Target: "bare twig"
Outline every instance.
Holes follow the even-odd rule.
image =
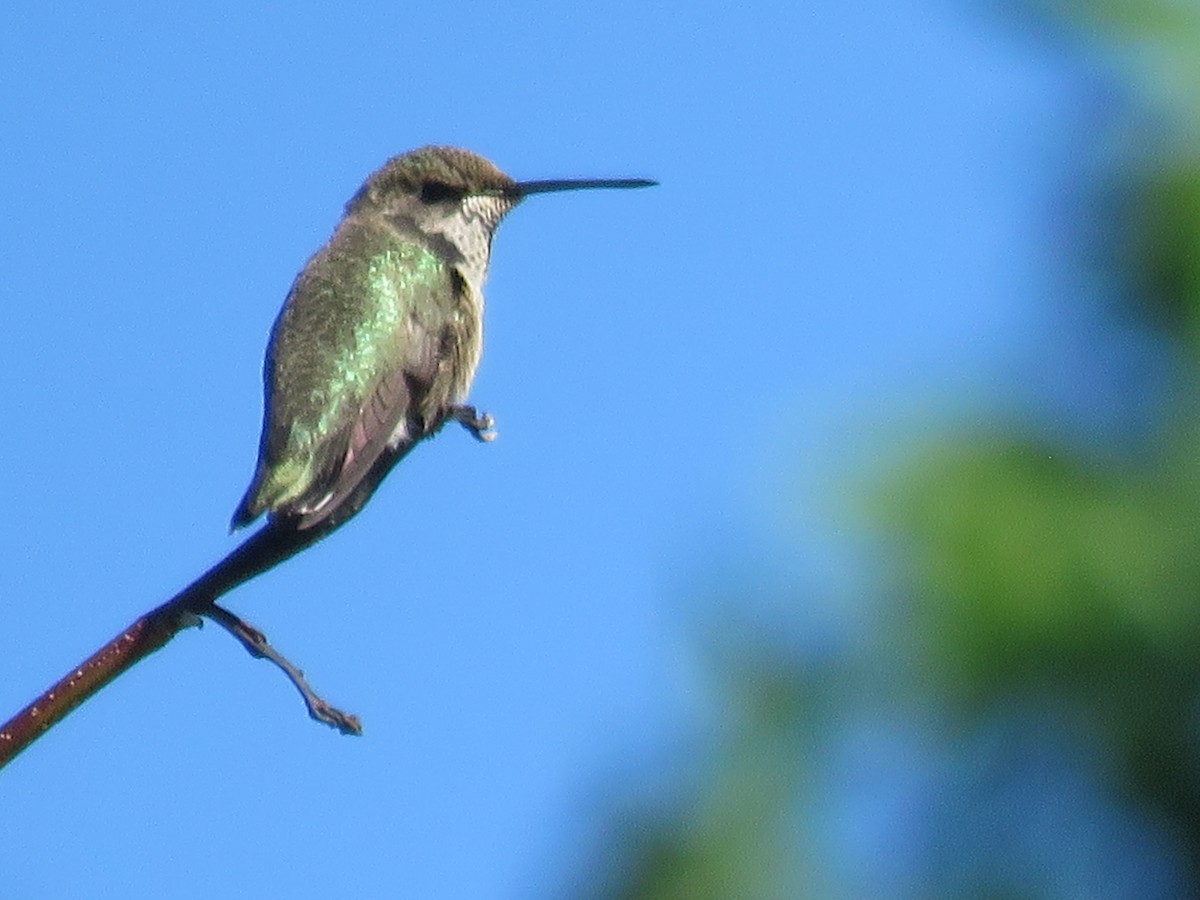
[[[271,647],[262,633],[216,603],[219,598],[246,581],[270,569],[337,530],[361,510],[388,472],[416,445],[416,440],[388,447],[356,485],[334,507],[317,515],[278,519],[274,518],[166,603],[149,612],[0,727],[0,769],[56,723],[123,672],[170,641],[183,628],[196,623],[198,615],[210,618],[231,633],[255,657],[268,659],[281,669],[299,690],[313,718],[348,734],[362,734],[358,718],[341,712],[318,697],[305,682],[302,672]],[[475,421],[481,429],[491,427],[490,417],[471,414]],[[432,435],[445,424],[445,416],[437,421],[419,439]]]
[[[2,767],[85,700],[133,665],[153,652],[161,648],[183,628],[198,623],[196,616],[172,600],[143,616],[50,688],[0,728],[0,767]]]
[[[362,726],[358,717],[338,710],[317,695],[305,680],[303,672],[270,645],[265,634],[230,611],[214,603],[203,612],[206,617],[220,625],[240,642],[253,657],[268,660],[283,671],[302,696],[311,718],[335,728],[343,734],[362,735]]]
[[[252,654],[266,658],[278,665],[301,691],[313,717],[339,728],[344,734],[361,734],[359,721],[329,706],[307,688],[299,671],[269,646],[262,634],[215,604],[217,599],[237,586],[298,553],[340,526],[364,503],[368,492],[341,518],[331,518],[310,529],[298,530],[286,522],[269,522],[172,599],[144,615],[0,727],[0,769],[6,765],[34,741],[100,689],[141,660],[167,644],[181,629],[198,623],[197,616],[208,616],[234,634]]]

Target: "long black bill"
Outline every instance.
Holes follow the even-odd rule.
[[[656,186],[658,182],[647,179],[548,179],[520,182],[516,183],[508,192],[511,196],[524,197],[532,194],[563,191],[595,189],[630,189]]]

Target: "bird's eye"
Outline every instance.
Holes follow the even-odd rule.
[[[451,200],[457,200],[462,196],[462,192],[445,183],[437,181],[427,181],[422,183],[419,196],[422,203],[433,204]]]

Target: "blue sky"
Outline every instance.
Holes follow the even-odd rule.
[[[163,600],[234,545],[224,527],[252,472],[261,412],[260,366],[268,329],[295,273],[329,234],[345,201],[388,156],[428,143],[460,144],[488,157],[515,178],[652,176],[656,190],[535,197],[514,212],[497,235],[488,290],[487,350],[472,398],[497,417],[500,440],[486,447],[452,428],[405,461],[358,519],[324,544],[226,598],[302,666],[327,698],[364,717],[366,736],[344,739],[308,721],[290,686],[214,628],[185,634],[88,703],[0,775],[0,868],[13,897],[293,895],[520,898],[553,893],[597,830],[596,799],[613,776],[662,751],[702,720],[706,697],[689,648],[694,585],[801,526],[800,498],[821,493],[830,472],[877,451],[859,443],[864,423],[920,417],[963,395],[1021,395],[1052,378],[1054,316],[1038,273],[1055,246],[1053,199],[1073,133],[1106,101],[1051,49],[958,3],[655,5],[294,4],[285,12],[216,2],[192,9],[135,3],[0,12],[0,204],[6,493],[0,716],[15,710],[139,614]],[[838,578],[819,525],[796,565]]]

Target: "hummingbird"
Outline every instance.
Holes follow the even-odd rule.
[[[642,188],[657,184],[649,179],[557,179],[514,181],[485,158],[458,147],[429,146],[394,157],[369,176],[346,205],[343,218],[326,244],[313,255],[295,279],[271,331],[263,369],[264,413],[257,462],[249,486],[230,519],[234,531],[264,516],[267,523],[179,592],[164,606],[205,615],[230,616],[215,601],[234,588],[319,541],[359,512],[392,468],[416,445],[454,421],[485,443],[495,437],[493,418],[469,405],[468,396],[483,350],[483,295],[493,235],[505,215],[529,195],[573,190]]]
[[[482,354],[485,283],[493,236],[502,219],[522,200],[534,194],[585,189],[646,187],[656,183],[645,179],[594,179],[514,181],[485,159],[461,148],[429,146],[392,158],[370,176],[349,201],[333,235],[298,274],[272,329],[263,371],[265,403],[258,457],[252,480],[231,519],[235,530],[265,516],[267,523],[166,602],[147,613],[0,728],[0,766],[124,670],[163,645],[181,629],[206,617],[228,630],[253,656],[273,661],[301,693],[312,717],[348,733],[361,733],[360,721],[330,706],[311,690],[300,671],[268,644],[265,635],[216,602],[233,588],[283,562],[333,531],[359,512],[386,475],[414,446],[455,420],[484,442],[495,437],[493,418],[469,405],[468,396]]]
[[[532,194],[585,189],[637,188],[655,184],[645,179],[597,179],[514,181],[485,158],[459,148],[430,146],[394,157],[373,173],[347,203],[344,216],[326,245],[311,258],[295,280],[271,332],[264,368],[264,418],[257,463],[251,483],[231,519],[235,530],[262,516],[296,531],[335,527],[358,512],[388,471],[416,444],[455,420],[483,442],[495,437],[493,417],[478,412],[467,400],[483,350],[484,289],[494,232],[506,214]]]

